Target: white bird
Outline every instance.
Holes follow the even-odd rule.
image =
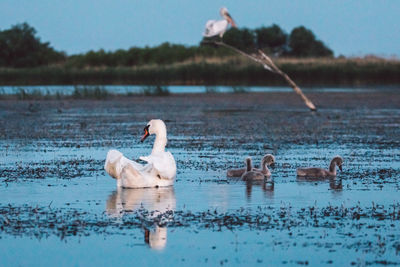
[[[212,37],[218,35],[222,38],[230,23],[232,27],[236,27],[236,25],[234,21],[228,12],[227,8],[223,7],[220,10],[220,14],[223,18],[223,20],[211,20],[207,21],[203,35],[203,36],[208,37]]]
[[[156,136],[151,154],[148,156],[140,157],[140,159],[147,162],[147,164],[143,165],[128,159],[120,152],[116,150],[111,150],[108,152],[104,168],[109,175],[117,180],[117,187],[130,188],[160,187],[173,185],[176,175],[176,163],[172,153],[164,151],[167,143],[167,133],[165,124],[162,120],[154,119],[149,121],[144,130],[144,134],[141,139],[141,143],[150,135],[155,134]]]

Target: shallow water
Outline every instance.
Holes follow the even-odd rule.
[[[400,179],[400,94],[398,90],[348,93],[326,91],[310,95],[319,108],[318,113],[310,113],[292,93],[261,93],[151,97],[137,97],[107,101],[0,101],[0,233],[1,262],[5,265],[108,265],[112,264],[169,265],[231,265],[258,264],[313,265],[330,264],[341,265],[400,264],[400,232],[400,203],[398,195]],[[153,117],[163,118],[167,122],[169,143],[168,148],[177,159],[178,173],[174,188],[116,190],[116,183],[102,170],[107,149],[116,148],[132,159],[150,152],[153,138],[142,144],[137,141],[146,122]],[[274,153],[277,164],[272,170],[272,182],[257,184],[249,184],[225,176],[227,168],[242,166],[245,156],[252,156],[256,163],[267,153]],[[336,179],[307,180],[296,178],[295,169],[301,166],[327,166],[331,158],[338,154],[344,158],[343,170]],[[37,109],[28,109],[35,104]]]
[[[133,85],[106,85],[94,86],[52,85],[47,85],[25,86],[0,86],[0,93],[5,94],[16,94],[22,90],[27,93],[39,92],[43,94],[56,95],[54,94],[68,95],[72,95],[76,88],[94,89],[98,88],[114,94],[139,94],[146,90],[147,86]],[[293,92],[292,88],[276,86],[205,86],[177,86],[168,86],[166,87],[170,93],[179,94],[194,93],[192,94],[211,92],[227,93],[244,91],[247,92],[262,92],[266,93],[279,92]],[[353,93],[365,93],[381,91],[391,91],[397,89],[395,86],[389,86],[373,87],[365,86],[363,87],[305,87],[301,89],[305,92],[330,92]]]

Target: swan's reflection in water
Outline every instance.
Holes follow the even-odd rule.
[[[319,178],[303,177],[297,176],[297,182],[315,182],[328,181],[330,189],[334,191],[332,192],[338,192],[342,191],[343,188],[342,179],[335,177],[324,177]]]
[[[162,187],[158,188],[128,189],[119,188],[110,195],[106,204],[106,211],[109,216],[117,218],[123,217],[125,213],[132,212],[139,209],[145,209],[151,212],[153,218],[167,211],[174,210],[176,209],[176,199],[173,187]],[[159,226],[156,223],[151,230],[144,228],[144,241],[153,249],[161,250],[165,248],[167,241],[167,228]]]
[[[246,196],[248,200],[251,200],[252,190],[253,192],[253,187],[260,187],[264,193],[264,196],[268,198],[274,198],[274,183],[273,179],[269,179],[265,180],[260,180],[246,181]]]

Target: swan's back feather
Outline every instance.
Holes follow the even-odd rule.
[[[121,164],[120,160],[123,156],[124,155],[120,152],[116,150],[112,150],[108,151],[104,168],[108,174],[112,177],[116,179],[120,179]]]
[[[168,151],[169,152],[164,152],[160,153],[152,154],[146,157],[140,157],[141,159],[146,161],[150,164],[152,164],[154,169],[157,170],[158,174],[163,179],[175,179],[176,173],[176,163],[172,154]]]

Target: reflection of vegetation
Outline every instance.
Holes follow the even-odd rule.
[[[240,86],[233,86],[231,89],[233,93],[247,93],[249,91],[248,88],[247,88]]]
[[[75,86],[73,91],[71,94],[63,93],[59,91],[55,92],[51,92],[48,90],[44,91],[39,88],[30,90],[23,88],[17,88],[11,93],[6,93],[4,89],[0,87],[0,99],[7,99],[30,100],[50,100],[54,99],[58,100],[67,99],[90,99],[105,100],[114,97],[122,96],[127,97],[133,97],[142,95],[147,96],[166,96],[170,95],[170,91],[167,87],[156,85],[158,86],[147,86],[142,88],[142,90],[136,93],[129,92],[123,93],[114,93],[107,91],[104,87],[100,86]]]
[[[213,86],[205,86],[205,92],[208,93],[217,93],[218,91],[217,87]]]
[[[42,93],[39,89],[38,91],[37,89],[30,92],[29,92],[22,88],[18,88],[16,95],[17,99],[22,100],[28,100],[43,99],[47,99],[49,95],[49,92],[47,92],[47,94]]]
[[[105,89],[101,87],[97,86],[93,87],[81,86],[75,86],[72,96],[73,98],[78,99],[106,99],[109,95],[108,91]]]
[[[141,93],[146,96],[166,96],[170,94],[169,90],[167,87],[159,86],[161,85],[157,85],[155,86],[147,86],[142,88]]]

